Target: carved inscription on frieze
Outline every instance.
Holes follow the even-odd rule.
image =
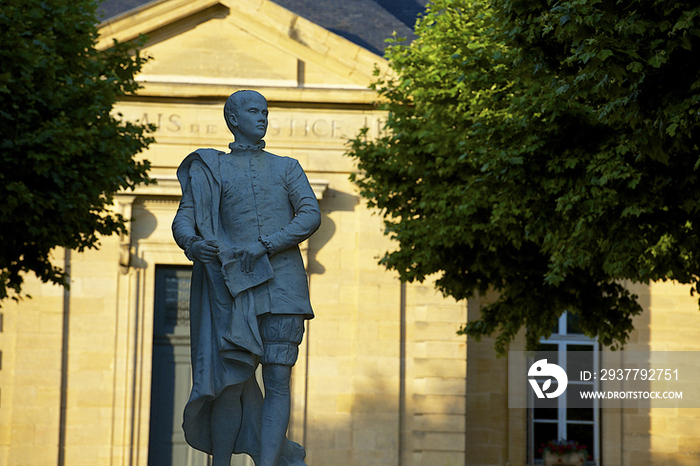
[[[344,141],[357,135],[362,127],[368,127],[370,137],[378,137],[381,133],[385,121],[379,112],[323,112],[304,110],[277,109],[271,107],[267,139],[322,141],[344,143]],[[211,108],[205,105],[199,107],[195,105],[168,105],[158,106],[148,103],[138,104],[130,103],[119,103],[116,111],[129,121],[156,125],[155,138],[170,138],[205,139],[210,140],[219,138],[228,140],[231,136],[221,114],[220,108]]]

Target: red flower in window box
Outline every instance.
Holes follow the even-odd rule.
[[[586,460],[589,456],[585,445],[580,445],[578,442],[570,440],[553,440],[545,444],[543,442],[539,451],[543,453],[543,458],[545,466],[583,466]]]

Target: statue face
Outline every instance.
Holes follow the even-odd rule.
[[[230,116],[234,119],[234,123],[241,135],[251,140],[258,141],[265,136],[268,124],[268,114],[267,101],[260,95],[253,94],[244,99],[238,110],[237,114]]]

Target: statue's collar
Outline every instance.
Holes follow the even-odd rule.
[[[234,142],[230,143],[229,147],[233,154],[242,154],[246,152],[258,153],[262,151],[265,147],[265,141],[261,140],[258,144],[245,144]]]

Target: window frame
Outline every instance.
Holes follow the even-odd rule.
[[[590,345],[593,349],[593,369],[595,373],[599,373],[600,357],[600,346],[597,340],[587,337],[583,334],[567,333],[568,312],[564,312],[560,317],[557,324],[557,330],[549,338],[540,340],[540,344],[556,345],[559,354],[558,363],[566,371],[567,360],[566,355],[568,345]],[[530,464],[537,465],[543,464],[543,459],[535,459],[535,452],[538,446],[534,445],[535,439],[534,430],[535,426],[534,409],[535,393],[531,390],[527,390],[527,431],[528,447],[527,456]],[[592,454],[594,460],[586,462],[586,466],[600,466],[601,438],[601,412],[599,399],[593,399],[593,436],[594,442]],[[557,411],[558,417],[556,421],[557,425],[558,440],[566,439],[567,423],[576,424],[590,424],[592,421],[567,421],[567,396],[559,396],[557,400]],[[600,382],[596,377],[593,381],[593,390],[597,392],[600,388]],[[528,357],[528,367],[535,362],[533,357]],[[570,385],[583,384],[579,381],[569,381]]]

